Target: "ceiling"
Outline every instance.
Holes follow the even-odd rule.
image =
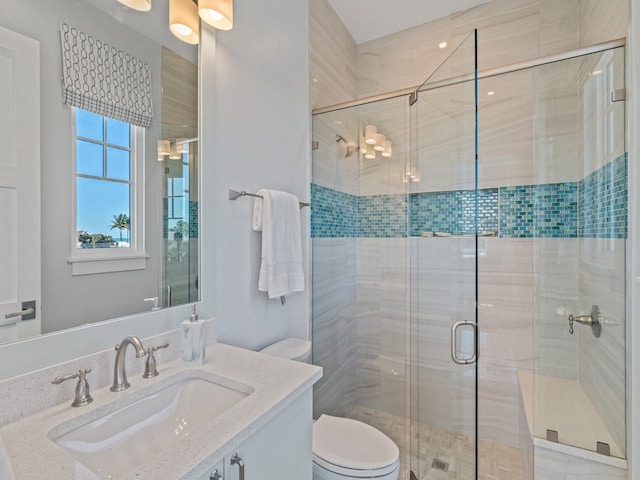
[[[489,0],[328,0],[330,4],[351,34],[357,44],[378,38],[458,12],[487,2]]]

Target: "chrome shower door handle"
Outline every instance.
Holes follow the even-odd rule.
[[[477,324],[474,322],[466,320],[461,320],[453,323],[451,329],[451,354],[453,362],[459,365],[466,365],[474,363],[477,361],[477,346],[476,342],[477,336]],[[470,326],[473,330],[473,355],[468,358],[459,358],[457,354],[457,329],[463,326]]]
[[[239,480],[244,480],[244,464],[242,458],[239,457],[237,453],[234,453],[230,459],[230,464],[233,465],[238,465],[239,469]]]

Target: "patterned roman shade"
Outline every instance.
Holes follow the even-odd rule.
[[[150,68],[148,64],[138,59],[64,23],[61,24],[63,104],[80,108],[101,115],[142,127],[149,128],[153,117]]]

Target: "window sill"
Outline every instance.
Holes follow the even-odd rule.
[[[128,271],[145,269],[149,255],[136,255],[134,256],[129,256],[102,258],[70,258],[67,262],[71,264],[73,276]]]

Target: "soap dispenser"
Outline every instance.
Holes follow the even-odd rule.
[[[182,335],[181,355],[183,363],[195,365],[200,365],[204,364],[205,354],[206,339],[205,332],[205,324],[204,320],[199,320],[196,311],[196,304],[190,305],[190,313],[189,318],[183,321],[181,325]]]

